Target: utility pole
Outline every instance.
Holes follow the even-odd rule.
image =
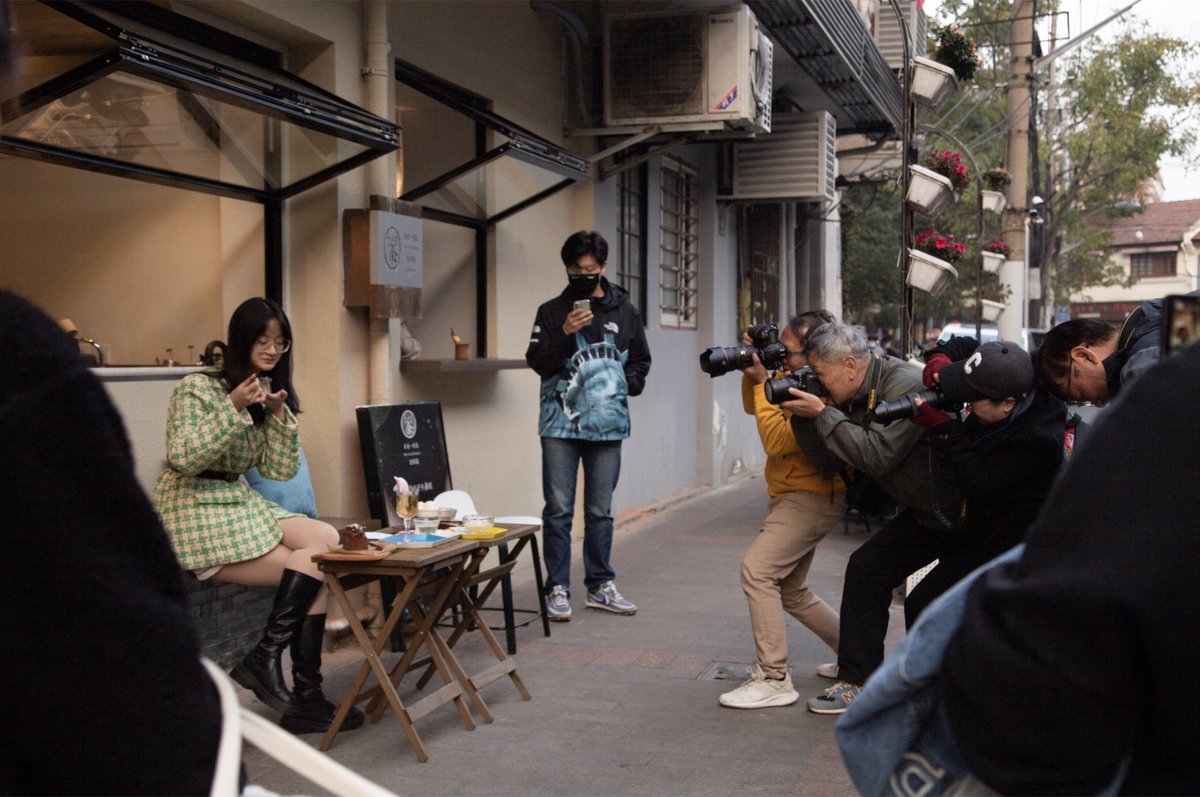
[[[1003,239],[1009,250],[1008,260],[1001,271],[1001,282],[1011,288],[1011,300],[998,321],[1000,338],[1010,340],[1019,340],[1025,312],[1026,299],[1025,290],[1027,260],[1026,235],[1028,180],[1030,159],[1029,144],[1030,89],[1032,77],[1032,56],[1034,0],[1014,0],[1010,70],[1007,91],[1008,127],[1006,160],[1013,179],[1006,192],[1008,207],[1004,214]]]
[[[1057,59],[1049,61],[1048,84],[1046,94],[1046,119],[1043,127],[1049,153],[1049,172],[1046,176],[1046,189],[1049,196],[1056,196],[1055,190],[1061,164],[1055,149],[1055,128],[1057,120],[1057,98],[1059,88],[1057,84]],[[1056,301],[1053,289],[1053,279],[1057,270],[1060,242],[1054,241],[1050,244],[1053,248],[1049,255],[1043,250],[1040,259],[1040,300],[1038,304],[1039,314],[1036,326],[1047,328],[1052,325],[1055,313]],[[1057,28],[1058,14],[1051,14],[1050,51],[1053,52],[1057,46]]]

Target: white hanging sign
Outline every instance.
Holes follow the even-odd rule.
[[[420,288],[422,281],[422,222],[420,218],[382,211],[369,211],[370,257],[370,283],[380,285]]]

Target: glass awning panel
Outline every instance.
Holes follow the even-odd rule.
[[[397,58],[396,76],[401,82],[433,98],[466,117],[490,135],[493,147],[439,176],[405,192],[401,198],[441,213],[450,220],[491,225],[532,205],[587,177],[587,160],[511,122],[441,79]]]
[[[4,100],[0,151],[223,195],[250,199],[285,198],[398,147],[398,127],[277,68],[220,51],[187,38],[197,32],[198,23],[174,24],[170,33],[154,26],[171,13],[157,8],[149,20],[120,17],[111,6],[88,3],[17,3],[16,24],[24,52],[20,60],[17,95]]]

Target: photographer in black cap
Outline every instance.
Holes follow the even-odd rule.
[[[970,571],[1019,542],[1049,490],[1062,459],[1065,406],[1046,392],[1033,389],[1034,373],[1030,356],[1014,342],[1000,341],[977,346],[973,339],[955,339],[952,347],[940,346],[930,351],[924,375],[925,386],[938,389],[940,406],[970,405],[970,412],[962,421],[914,397],[915,423],[928,428],[927,442],[956,481],[967,510],[960,523],[938,530],[923,524],[891,522],[853,554],[847,569],[841,608],[842,622],[838,664],[839,682],[807,704],[814,713],[841,714],[881,662],[892,590],[912,573],[936,560],[937,564],[905,600],[906,625],[910,627],[929,603]]]

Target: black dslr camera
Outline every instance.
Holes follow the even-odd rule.
[[[765,397],[770,404],[777,404],[793,398],[789,392],[789,388],[796,388],[801,391],[817,396],[821,396],[827,393],[825,386],[821,383],[816,373],[808,366],[781,378],[767,381],[764,385]]]
[[[951,401],[937,390],[930,389],[908,394],[889,401],[882,401],[874,408],[871,419],[875,422],[886,425],[896,420],[916,417],[921,412],[915,401],[920,399],[934,408],[945,411],[957,410],[963,403]]]
[[[753,356],[756,352],[762,365],[769,370],[779,369],[787,359],[787,348],[778,341],[778,327],[774,324],[761,324],[749,328],[747,332],[752,341],[750,345],[730,347],[711,347],[702,352],[699,359],[702,372],[714,377],[733,371],[749,367],[753,364]]]

